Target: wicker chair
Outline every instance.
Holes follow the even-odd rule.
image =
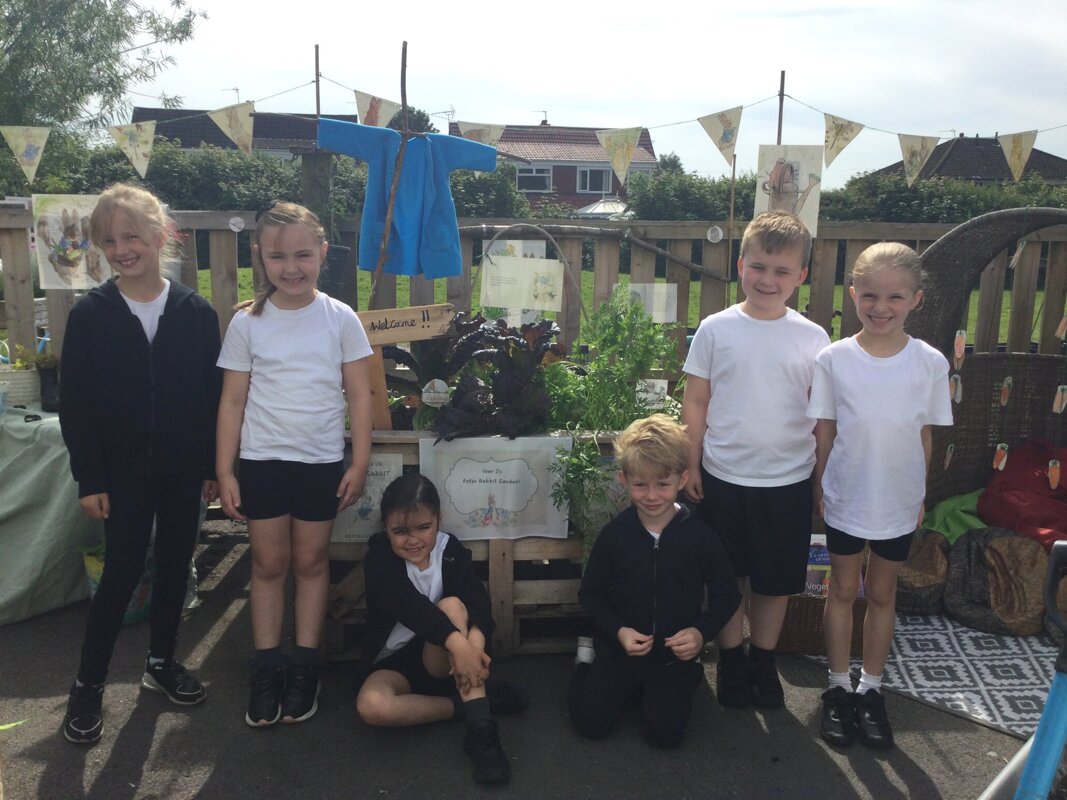
[[[1047,439],[1061,447],[1064,442],[1064,415],[1051,411],[1058,386],[1067,384],[1067,357],[1050,355],[990,353],[967,355],[958,374],[962,387],[962,402],[953,404],[954,427],[935,429],[933,457],[928,482],[927,507],[951,495],[969,492],[984,487],[992,474],[994,454],[998,444],[1015,445],[1035,436]],[[985,267],[1001,252],[1021,238],[1048,226],[1067,225],[1067,209],[1045,208],[1021,208],[988,213],[961,224],[933,243],[921,256],[927,274],[923,307],[908,318],[908,332],[940,349],[951,361],[954,339],[967,299]],[[1005,379],[1011,377],[1008,391],[1004,391]]]

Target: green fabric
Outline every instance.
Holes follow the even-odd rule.
[[[988,527],[977,515],[978,500],[984,489],[980,489],[972,493],[950,497],[939,503],[925,516],[921,527],[942,533],[950,545],[969,530],[980,529]]]
[[[81,550],[102,540],[103,524],[90,520],[82,513],[78,500],[78,491],[70,473],[68,454],[62,439],[57,415],[41,411],[38,403],[32,403],[26,409],[10,408],[0,416],[0,625],[21,620],[88,597],[88,588]],[[23,417],[29,413],[41,415],[42,420],[26,422]]]

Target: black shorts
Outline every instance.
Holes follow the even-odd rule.
[[[871,552],[888,561],[900,562],[907,561],[914,532],[890,539],[882,540],[869,540],[854,536],[827,525],[826,526],[827,549],[831,554],[840,555],[854,555],[863,551],[865,545],[869,545]]]
[[[732,484],[710,475],[701,468],[704,498],[698,510],[698,516],[717,532],[730,558],[735,576],[748,578],[753,592],[767,596],[791,595],[804,591],[812,524],[812,498],[810,478],[794,484],[777,487],[749,487]]]
[[[427,671],[423,662],[423,649],[426,641],[417,635],[400,650],[373,664],[370,671],[389,670],[399,673],[407,679],[411,687],[411,694],[435,696],[445,696],[458,695],[454,679],[450,676],[439,678],[433,676]]]
[[[270,519],[287,515],[299,520],[311,522],[333,520],[337,514],[338,500],[336,493],[344,473],[344,462],[320,463],[308,463],[280,460],[259,461],[240,459],[238,474],[242,504],[240,510],[251,520]]]

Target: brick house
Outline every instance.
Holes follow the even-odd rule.
[[[563,127],[542,123],[538,125],[507,125],[497,146],[500,152],[524,160],[517,162],[517,189],[524,194],[533,207],[543,200],[568,203],[578,209],[606,196],[625,196],[625,191],[612,170],[608,155],[595,135],[596,128]],[[657,162],[649,131],[643,128],[630,167],[630,174],[654,169]],[[449,124],[449,133],[459,135],[458,125],[454,122]]]
[[[969,181],[979,184],[1000,184],[1012,182],[1013,178],[999,141],[994,137],[967,137],[961,133],[956,137],[938,144],[920,172],[919,179],[938,178],[949,178]],[[1035,173],[1051,184],[1067,184],[1067,160],[1040,150],[1034,147],[1022,175]],[[870,173],[874,175],[904,175],[903,161],[899,161]]]

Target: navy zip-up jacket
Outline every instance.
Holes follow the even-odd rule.
[[[696,627],[708,643],[739,608],[741,597],[730,561],[717,535],[682,506],[665,528],[657,543],[641,523],[635,508],[631,506],[624,510],[603,528],[593,546],[579,590],[579,599],[603,638],[613,644],[619,654],[624,653],[616,635],[621,627],[630,627],[641,633],[654,635],[654,647],[662,647],[665,639],[688,627]]]
[[[138,318],[132,313],[112,279],[89,291],[71,310],[64,337],[60,382],[60,423],[80,497],[107,492],[115,481],[126,477],[193,473],[205,480],[214,480],[215,426],[221,387],[221,370],[215,366],[220,347],[218,318],[210,303],[186,287],[172,280],[154,340],[150,345]]]

